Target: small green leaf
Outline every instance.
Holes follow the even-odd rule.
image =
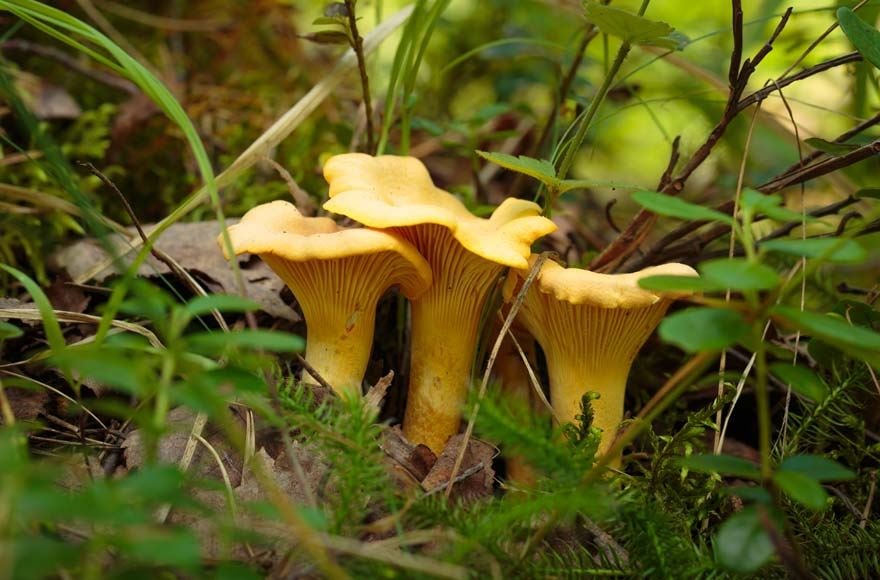
[[[760,503],[768,506],[773,503],[773,499],[770,493],[763,487],[756,485],[739,485],[724,488],[724,493],[731,496],[737,496],[745,500],[756,503]]]
[[[822,258],[828,262],[841,263],[861,263],[867,259],[867,252],[860,244],[853,240],[835,238],[799,239],[782,239],[763,242],[760,246],[762,249],[811,258]]]
[[[689,352],[719,350],[735,343],[747,334],[749,330],[749,326],[738,313],[732,310],[715,308],[693,307],[678,312],[668,317],[660,324],[659,331],[660,336],[666,341],[677,345]]]
[[[688,39],[680,34],[676,34],[671,26],[663,22],[653,21],[628,11],[604,5],[592,1],[583,3],[587,20],[592,23],[602,32],[619,38],[634,45],[646,45],[672,49],[681,49]]]
[[[776,271],[768,266],[741,258],[732,258],[728,259],[719,259],[705,262],[698,267],[702,276],[709,284],[713,283],[723,289],[740,290],[766,290],[774,288],[780,283],[780,278]]]
[[[756,571],[769,561],[775,552],[774,544],[767,531],[762,524],[759,513],[756,507],[750,506],[733,515],[722,524],[713,542],[716,556],[720,564],[733,571],[743,573],[750,573]]]
[[[872,26],[859,18],[853,10],[847,7],[842,7],[837,11],[837,15],[841,28],[857,50],[865,59],[877,68],[880,68],[880,32]]]
[[[148,394],[145,389],[152,381],[145,379],[146,364],[150,360],[142,356],[132,357],[130,353],[119,349],[106,347],[100,348],[93,346],[69,347],[51,357],[50,362],[67,371],[74,371],[82,378],[92,379],[103,385],[118,388],[128,392],[140,395]]]
[[[23,335],[23,331],[18,327],[12,324],[0,320],[0,340],[2,340],[19,337]]]
[[[656,275],[639,279],[638,283],[641,288],[657,291],[666,292],[672,292],[679,291],[690,292],[713,291],[718,289],[716,286],[701,278],[693,276]]]
[[[775,194],[765,194],[749,188],[744,188],[741,194],[741,198],[740,202],[744,211],[749,211],[753,214],[760,214],[774,220],[782,222],[797,222],[802,220],[807,222],[816,221],[816,218],[788,209],[783,206],[783,199],[781,195]]]
[[[832,142],[816,137],[805,139],[805,143],[818,150],[833,156],[840,156],[859,148],[859,144],[853,144]]]
[[[689,221],[717,221],[731,225],[734,223],[731,217],[718,211],[685,201],[679,198],[655,192],[640,191],[632,194],[632,198],[646,209],[657,214]]]
[[[477,154],[490,162],[510,170],[527,175],[536,179],[549,186],[555,184],[557,180],[555,167],[549,161],[523,156],[516,157],[511,155],[500,153],[481,151],[477,150]]]
[[[828,496],[819,482],[805,474],[792,471],[779,471],[773,475],[773,479],[778,488],[795,501],[813,510],[823,510],[827,505]]]
[[[136,534],[114,538],[120,545],[120,549],[128,555],[137,560],[153,566],[169,566],[189,568],[197,566],[201,558],[199,540],[191,530],[179,529],[139,528]]]
[[[858,199],[880,199],[880,188],[867,188],[859,190],[853,196]]]
[[[300,35],[300,38],[318,44],[347,45],[351,42],[347,32],[332,30],[323,30],[313,33]]]
[[[755,464],[747,460],[737,457],[729,455],[699,454],[679,459],[680,464],[694,471],[709,473],[718,473],[724,475],[729,475],[756,480],[760,478],[760,470]]]
[[[828,393],[828,387],[819,377],[807,368],[786,363],[778,362],[780,363],[773,363],[770,367],[771,372],[783,381],[789,385],[794,392],[815,402],[823,402]]]
[[[840,316],[801,311],[790,307],[780,305],[773,308],[771,312],[776,316],[781,318],[807,335],[818,338],[842,350],[849,355],[862,359],[876,366],[880,366],[880,334],[869,329],[851,324]]]
[[[846,481],[854,479],[856,475],[854,472],[835,461],[821,456],[804,454],[791,456],[785,459],[778,467],[778,472],[796,472],[807,476],[819,482],[830,481]]]
[[[224,312],[242,312],[255,311],[261,308],[260,304],[253,301],[236,295],[220,294],[212,294],[210,295],[197,297],[189,301],[184,307],[184,311],[192,317],[199,316],[209,313],[213,310],[218,310]]]
[[[301,337],[291,334],[276,331],[262,330],[243,330],[228,333],[218,332],[191,333],[187,338],[190,345],[196,352],[209,353],[221,352],[227,348],[236,347],[265,350],[279,352],[302,352],[305,343]]]
[[[27,291],[35,302],[40,313],[45,334],[51,349],[57,353],[62,351],[65,347],[65,341],[53,307],[48,298],[36,282],[22,272],[12,267],[5,264],[0,264],[0,269],[4,270],[15,278]]]

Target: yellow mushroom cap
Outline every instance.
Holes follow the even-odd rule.
[[[422,294],[430,285],[432,277],[430,266],[413,246],[394,233],[363,228],[349,229],[340,228],[330,217],[303,217],[292,203],[278,200],[254,207],[244,215],[239,223],[229,227],[229,233],[235,254],[248,253],[273,256],[294,262],[304,262],[314,260],[329,260],[389,252],[400,255],[407,267],[401,270],[402,275],[395,281],[376,280],[377,283],[390,285],[399,284],[403,294],[412,299]],[[218,238],[222,247],[222,239]]]
[[[615,308],[628,309],[648,307],[665,298],[678,298],[687,293],[659,293],[639,287],[638,283],[640,279],[658,275],[685,276],[698,276],[697,272],[689,266],[678,263],[671,263],[647,268],[637,272],[625,274],[603,274],[577,268],[566,268],[553,261],[545,261],[534,283],[540,292],[551,295],[557,300],[575,304],[582,304],[605,308]],[[505,286],[505,299],[511,299],[515,289],[515,277],[511,276]],[[534,263],[537,257],[533,255],[529,261],[531,267]]]
[[[536,239],[556,230],[556,224],[541,215],[541,208],[533,202],[511,198],[505,200],[488,219],[476,217],[454,196],[445,191],[435,187],[425,166],[416,158],[387,155],[377,157],[356,153],[333,156],[324,166],[324,175],[330,185],[329,200],[322,206],[328,211],[347,216],[368,226],[379,228],[398,228],[423,224],[436,224],[448,228],[456,240],[468,250],[492,262],[516,268],[525,268],[531,245]]]
[[[376,306],[381,296],[391,286],[398,285],[405,296],[414,299],[429,290],[433,277],[430,266],[413,245],[394,233],[367,229],[344,229],[328,218],[310,218],[302,216],[292,203],[276,201],[255,207],[246,214],[239,223],[229,227],[233,252],[257,254],[280,276],[293,292],[303,312],[307,328],[306,361],[339,393],[358,394],[372,348]]]

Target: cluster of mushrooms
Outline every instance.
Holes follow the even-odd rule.
[[[417,158],[350,153],[334,156],[326,162],[323,173],[330,186],[324,209],[362,223],[365,227],[343,228],[328,217],[304,217],[291,202],[275,201],[252,208],[229,232],[235,254],[258,254],[289,286],[302,310],[307,328],[306,362],[341,395],[359,396],[372,347],[377,302],[388,289],[396,285],[411,304],[411,366],[403,433],[412,443],[425,445],[439,455],[448,439],[458,431],[475,361],[482,311],[493,289],[506,271],[503,293],[506,301],[514,301],[536,257],[530,253],[533,242],[557,229],[536,203],[508,197],[488,218],[475,217],[454,195],[435,187],[425,166]],[[675,297],[639,289],[638,279],[657,274],[696,276],[696,271],[682,264],[669,264],[625,275],[606,275],[560,265],[547,260],[526,293],[518,315],[522,341],[536,340],[545,353],[553,413],[562,423],[576,420],[584,393],[596,391],[593,426],[602,430],[601,452],[609,446],[623,417],[624,390],[631,363]],[[514,370],[509,380],[511,387],[525,374]]]

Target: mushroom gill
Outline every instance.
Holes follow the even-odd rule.
[[[623,417],[625,388],[631,365],[638,352],[661,320],[674,297],[642,289],[637,285],[640,278],[655,275],[697,276],[696,272],[687,265],[670,264],[649,268],[630,274],[606,275],[575,268],[565,268],[556,263],[547,261],[526,294],[517,318],[536,339],[544,351],[550,380],[550,400],[556,416],[563,422],[574,422],[580,413],[582,396],[589,391],[598,392],[599,398],[592,401],[593,426],[602,430],[599,453],[605,452],[613,441],[617,428]],[[505,284],[504,293],[506,300],[513,300],[521,286],[525,271],[512,272]]]
[[[412,337],[410,382],[403,431],[413,443],[423,443],[439,454],[449,437],[458,431],[462,408],[466,400],[482,310],[492,287],[506,267],[525,268],[533,240],[556,230],[556,225],[540,215],[540,206],[524,200],[506,199],[487,220],[472,215],[459,200],[447,192],[435,187],[426,168],[419,160],[411,157],[386,156],[374,157],[362,154],[342,154],[329,159],[323,170],[330,187],[330,200],[323,205],[326,210],[349,217],[371,227],[385,228],[398,234],[414,245],[430,265],[434,278],[431,288],[412,303]]]
[[[376,308],[379,298],[391,287],[397,285],[405,296],[412,299],[424,292],[432,282],[430,268],[413,246],[393,233],[364,229],[342,229],[330,218],[309,218],[302,216],[293,204],[283,201],[275,201],[250,209],[239,223],[228,228],[235,254],[249,253],[259,255],[290,288],[302,310],[307,328],[306,361],[339,393],[360,394],[361,385],[372,347]]]

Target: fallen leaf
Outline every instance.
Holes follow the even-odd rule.
[[[487,443],[471,437],[469,442],[453,488],[453,497],[472,499],[491,495],[493,490],[494,472],[492,468],[492,461],[496,454],[495,448]],[[453,468],[460,451],[464,437],[463,433],[451,437],[436,462],[422,482],[424,489],[429,492],[439,488],[445,488],[449,483]],[[472,474],[460,480],[461,476],[467,473]]]
[[[82,110],[70,94],[62,88],[34,75],[19,71],[16,75],[16,86],[23,98],[28,108],[37,118],[42,120],[59,119],[76,119],[81,115]]]
[[[378,380],[368,391],[364,397],[364,404],[373,410],[378,414],[381,409],[381,405],[394,378],[394,372],[393,370]]]
[[[195,414],[190,408],[178,407],[171,410],[166,417],[167,430],[158,441],[156,461],[160,463],[177,464],[183,456],[195,419]],[[219,433],[209,426],[202,436],[214,449],[220,457],[233,486],[237,486],[241,482],[242,472],[241,460],[238,455]],[[146,463],[147,451],[141,430],[133,430],[126,438],[122,445],[125,461],[129,470],[138,468]],[[200,443],[196,448],[190,471],[194,475],[222,481],[222,472],[213,455]]]
[[[415,445],[407,440],[398,426],[394,426],[385,429],[379,446],[393,462],[393,467],[401,469],[413,479],[418,482],[424,480],[437,460],[436,455],[427,447],[421,444]],[[405,477],[403,483],[407,483]],[[396,469],[391,472],[395,473]]]
[[[90,297],[78,287],[69,283],[66,277],[61,276],[55,278],[51,285],[46,291],[47,296],[55,310],[79,313],[84,313],[90,301]]]
[[[4,388],[4,392],[8,401],[13,415],[17,421],[32,421],[44,410],[46,405],[49,401],[49,395],[44,389],[30,389],[8,386]],[[2,414],[0,414],[0,426],[4,423]]]
[[[159,239],[155,247],[167,254],[191,274],[202,282],[209,292],[221,292],[237,294],[234,276],[216,241],[221,229],[217,221],[173,224]],[[301,317],[281,299],[281,293],[286,287],[282,280],[263,262],[255,257],[242,256],[239,260],[242,275],[248,297],[260,304],[267,314],[297,323]],[[71,278],[76,280],[108,258],[98,240],[88,239],[77,242],[52,255],[52,262],[56,269],[66,271]],[[150,256],[138,271],[139,275],[146,277],[172,274],[167,265]],[[112,246],[120,251],[127,245],[120,235],[113,235],[108,238]],[[111,266],[96,274],[93,279],[102,282],[116,273]],[[125,263],[130,264],[133,256],[128,254]],[[154,226],[144,226],[145,231],[150,232]],[[135,236],[135,230],[130,227],[131,235]],[[228,220],[230,225],[238,220]]]

